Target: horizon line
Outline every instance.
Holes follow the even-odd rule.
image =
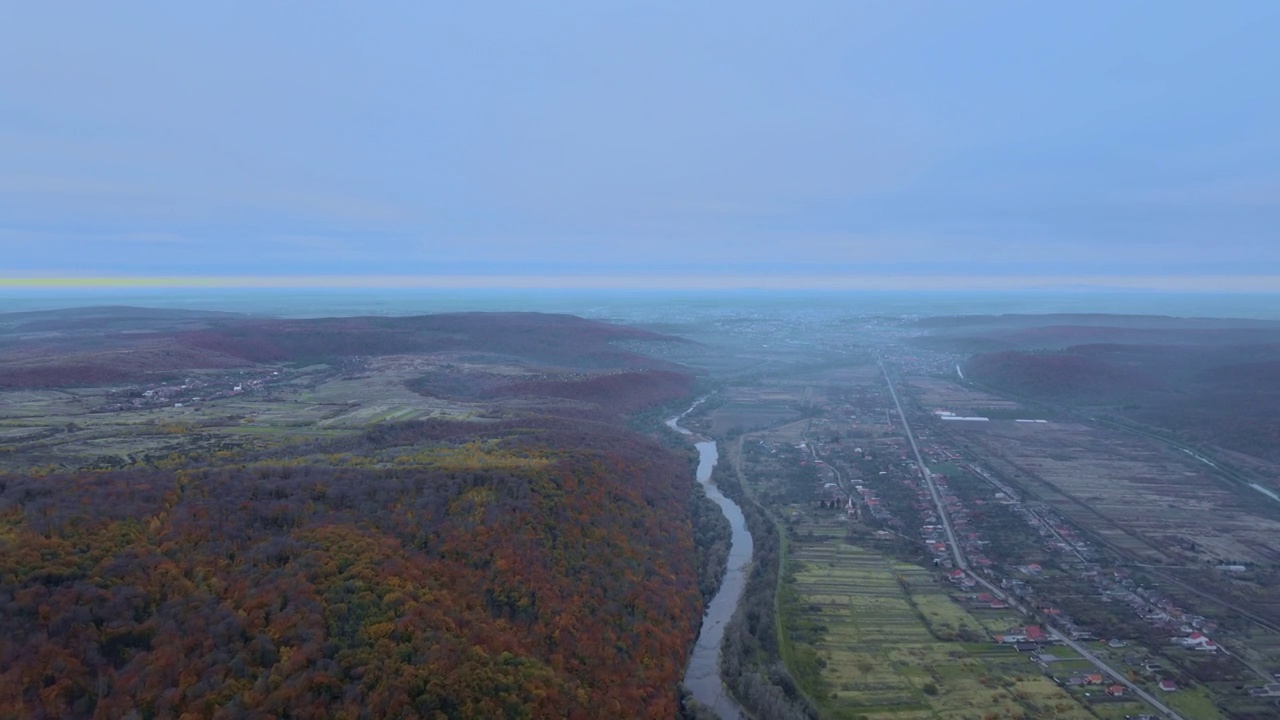
[[[0,277],[0,289],[42,290],[51,289],[291,289],[592,290],[935,290],[939,291],[988,290],[1151,290],[1240,293],[1280,293],[1280,275],[1081,275],[1061,276],[832,274],[828,275],[652,275],[638,274],[612,275],[502,275],[221,275],[87,276],[63,275]]]

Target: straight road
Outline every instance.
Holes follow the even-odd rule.
[[[885,364],[880,360],[880,366],[923,478],[943,525],[956,567],[967,572],[970,576],[1023,615],[1035,618],[1033,613],[1002,590],[971,570],[954,533],[949,516],[932,476],[923,459]],[[1130,680],[1126,676],[1110,666],[1080,643],[1068,637],[1058,629],[1041,620],[1050,635],[1078,653],[1105,674],[1126,687],[1137,696],[1171,720],[1186,720],[1182,716]]]

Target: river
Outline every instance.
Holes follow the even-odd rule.
[[[731,525],[731,543],[725,576],[716,595],[708,606],[685,674],[684,683],[698,702],[712,709],[723,720],[744,720],[746,716],[739,704],[728,694],[720,674],[720,651],[726,628],[745,590],[747,570],[753,555],[753,539],[746,526],[741,508],[732,500],[724,496],[717,486],[711,482],[712,471],[718,460],[718,450],[715,441],[704,439],[679,425],[679,421],[697,406],[700,400],[681,415],[668,420],[666,424],[679,433],[694,438],[699,457],[696,478],[703,486],[708,497],[718,505]]]

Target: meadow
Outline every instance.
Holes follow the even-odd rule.
[[[1084,719],[1097,717],[1076,698],[1048,678],[1024,654],[993,642],[962,642],[955,638],[961,629],[979,636],[989,636],[989,630],[1017,625],[1017,616],[1006,612],[977,618],[950,596],[926,568],[896,561],[872,549],[846,543],[843,518],[809,513],[794,523],[788,559],[786,598],[781,610],[789,659],[802,667],[792,667],[803,685],[812,690],[824,717],[840,720],[886,720],[1036,718]]]

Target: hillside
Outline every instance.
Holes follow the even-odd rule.
[[[615,340],[650,340],[661,336],[568,317],[511,314],[283,321],[214,319],[218,326],[169,334],[136,347],[60,355],[10,352],[7,367],[45,368],[52,375],[80,365],[151,377],[167,366],[189,371],[214,357],[227,364],[209,382],[247,386],[207,396],[193,407],[93,387],[53,393],[8,391],[15,404],[75,413],[56,420],[18,413],[7,431],[33,433],[0,448],[9,471],[0,477],[0,718],[180,717],[409,718],[675,717],[677,688],[702,612],[691,523],[693,478],[686,457],[626,428],[629,414],[687,396],[693,379],[637,354],[612,347]],[[364,402],[450,414],[454,418],[320,426]],[[443,404],[428,392],[450,388],[441,377],[466,390]],[[432,370],[416,394],[404,386],[419,366]],[[385,363],[359,362],[342,352],[394,355]],[[112,452],[111,463],[83,464],[87,453]],[[62,381],[92,384],[101,378],[88,372]],[[328,363],[299,371],[277,363]]]
[[[637,354],[612,348],[611,343],[624,340],[670,340],[674,339],[641,330],[587,320],[567,315],[532,313],[455,313],[409,317],[369,317],[257,321],[228,324],[212,330],[179,334],[177,340],[188,346],[219,352],[257,362],[304,361],[351,355],[383,355],[453,351],[478,352],[564,366],[591,368],[654,365],[656,361]]]
[[[531,313],[459,313],[406,317],[366,317],[293,320],[253,318],[225,313],[183,313],[132,308],[111,308],[0,315],[0,388],[59,388],[146,381],[190,370],[291,362],[324,362],[342,358],[449,352],[467,352],[561,367],[592,369],[665,367],[664,363],[614,345],[620,341],[680,341],[676,338],[566,315]]]
[[[1222,321],[1217,328],[1209,321],[1197,321],[1179,329],[1168,318],[1153,323],[1156,327],[1068,326],[1025,327],[1026,319],[1019,319],[1020,329],[979,339],[973,335],[937,337],[933,341],[951,347],[985,348],[962,363],[966,377],[986,385],[1025,397],[1110,412],[1148,425],[1173,431],[1191,443],[1208,443],[1273,461],[1280,460],[1280,337],[1268,323],[1253,323],[1255,327],[1233,327],[1233,321]],[[1084,344],[1066,344],[1070,340],[1090,340]]]
[[[969,360],[965,366],[966,377],[1021,395],[1041,399],[1076,402],[1122,403],[1140,393],[1154,388],[1152,381],[1139,370],[1080,352],[1050,352],[1038,353],[1005,351],[980,355]]]
[[[1113,345],[1201,347],[1243,346],[1280,343],[1280,324],[1272,321],[1119,315],[1005,315],[1001,316],[964,316],[921,319],[915,324],[929,333],[916,340],[929,347],[969,353],[985,353],[1008,350],[1063,350],[1089,345]]]
[[[692,390],[692,378],[686,374],[668,371],[634,371],[565,379],[533,380],[502,385],[487,391],[490,396],[526,396],[565,399],[594,404],[601,409],[614,414],[627,414],[687,396]]]
[[[0,619],[0,714],[30,717],[125,717],[132,708],[148,708],[158,716],[230,717],[289,709],[292,717],[437,717],[671,717],[684,654],[700,617],[687,506],[682,460],[638,438],[613,432],[531,423],[484,427],[418,424],[331,445],[325,455],[297,454],[242,465],[1,479],[0,597],[7,602]]]

